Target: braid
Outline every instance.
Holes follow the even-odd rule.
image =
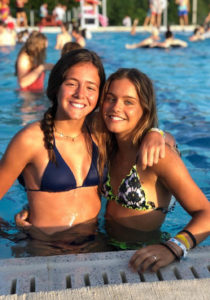
[[[41,128],[44,134],[44,140],[46,149],[48,150],[49,158],[52,162],[56,162],[55,155],[53,148],[54,137],[53,132],[54,125],[54,121],[56,110],[56,105],[51,106],[53,107],[48,108],[48,109],[45,113],[43,118],[41,121]]]

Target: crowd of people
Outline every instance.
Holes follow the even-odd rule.
[[[98,230],[98,217],[101,207],[101,195],[107,199],[105,218],[105,229],[108,236],[107,242],[111,250],[128,249],[136,249],[135,254],[131,257],[130,264],[134,270],[144,271],[150,269],[155,272],[160,268],[185,257],[190,249],[195,247],[210,234],[210,203],[206,197],[193,180],[180,157],[173,136],[158,129],[157,109],[153,84],[148,76],[136,68],[121,68],[106,78],[103,63],[96,53],[85,48],[85,40],[78,28],[73,28],[70,34],[67,26],[62,21],[61,32],[57,36],[55,48],[61,51],[60,59],[54,64],[45,62],[48,43],[46,36],[38,31],[30,32],[18,54],[15,69],[20,90],[33,92],[44,91],[45,72],[50,71],[46,94],[51,104],[41,120],[28,124],[13,137],[0,161],[0,198],[3,198],[16,179],[25,187],[29,207],[17,215],[16,222],[25,229],[32,238],[57,243],[66,244],[74,249],[83,243],[85,246],[93,241]],[[191,220],[174,236],[164,236],[160,229],[169,210],[172,194],[191,217]],[[159,42],[159,30],[155,26],[152,35],[145,41],[128,48],[147,47],[160,47],[187,46],[183,42],[174,38],[169,28],[164,42]],[[23,154],[17,160],[17,152]]]

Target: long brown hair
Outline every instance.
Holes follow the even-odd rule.
[[[138,70],[134,68],[120,68],[114,73],[110,75],[105,84],[100,102],[100,118],[95,119],[94,122],[95,131],[98,142],[99,148],[99,170],[102,175],[104,166],[108,160],[110,160],[116,153],[118,148],[116,139],[115,134],[108,131],[105,125],[102,114],[102,109],[104,101],[109,90],[110,86],[113,81],[125,78],[129,80],[134,86],[137,92],[141,106],[143,110],[143,114],[136,126],[131,134],[131,140],[134,145],[140,145],[142,139],[148,130],[153,127],[156,127],[158,122],[157,117],[155,95],[152,81],[148,77],[147,75]]]
[[[97,68],[100,80],[99,92],[99,96],[98,103],[100,98],[101,94],[105,81],[105,74],[104,70],[103,65],[99,57],[95,52],[85,49],[76,49],[78,50],[73,50],[62,56],[59,60],[54,66],[51,72],[49,77],[47,91],[47,95],[51,103],[51,107],[45,112],[44,117],[41,122],[41,128],[44,133],[45,146],[48,150],[49,158],[51,161],[55,162],[55,155],[53,149],[53,141],[54,121],[57,109],[57,97],[60,87],[65,79],[66,74],[69,69],[75,65],[82,62],[90,62]],[[97,102],[96,109],[97,108],[98,104]]]
[[[22,53],[26,53],[28,55],[31,65],[31,69],[33,69],[37,67],[41,64],[44,64],[46,57],[46,51],[47,39],[45,35],[44,34],[37,31],[33,31],[23,46],[20,50],[18,54],[17,59],[15,65],[15,75],[17,75],[17,62],[19,57]]]

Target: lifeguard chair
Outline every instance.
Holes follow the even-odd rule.
[[[102,1],[103,7],[102,6],[103,11],[103,15],[99,14],[98,4],[99,6],[100,2],[97,0],[77,0],[75,1],[80,2],[80,26],[83,28],[94,28],[99,27],[99,23],[103,26],[107,26],[108,23],[106,15],[104,15],[106,3]]]
[[[80,2],[81,18],[80,16],[81,27],[84,28],[98,27],[99,25],[99,14],[97,1],[90,1],[80,0]]]

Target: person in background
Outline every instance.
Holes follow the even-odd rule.
[[[17,25],[18,27],[22,26],[26,27],[28,26],[28,22],[27,17],[24,6],[28,1],[29,0],[16,0],[16,13]]]
[[[10,10],[9,3],[10,5],[10,0],[0,0],[0,20],[4,22],[6,22],[6,21],[8,18],[10,14]]]
[[[130,16],[125,16],[122,21],[123,26],[130,27],[132,26],[130,25],[132,25]]]
[[[13,30],[12,32],[10,29],[8,29],[6,24],[1,20],[0,21],[0,46],[15,46],[16,44],[16,34],[13,34]]]
[[[72,32],[72,36],[74,39],[76,43],[80,44],[81,47],[85,47],[86,46],[86,42],[84,37],[82,35],[80,31],[77,27],[73,27]]]
[[[41,18],[45,18],[48,17],[48,3],[43,3],[40,7],[40,16]]]
[[[149,46],[152,47],[150,48],[157,47],[162,48],[179,47],[186,47],[188,46],[187,42],[184,41],[180,39],[174,38],[174,36],[170,29],[169,27],[165,34],[165,40],[162,42],[155,42]]]
[[[24,29],[26,30],[19,31],[17,34],[17,42],[20,43],[25,43],[29,37],[30,33],[29,33],[28,29]]]
[[[179,260],[186,256],[188,251],[206,238],[210,233],[210,203],[203,193],[194,182],[181,159],[172,144],[166,146],[166,155],[156,164],[143,170],[137,166],[138,158],[138,150],[144,136],[152,127],[157,126],[157,115],[154,90],[152,82],[145,73],[133,68],[129,69],[123,68],[110,75],[105,84],[100,103],[100,111],[102,118],[97,118],[95,125],[99,132],[103,132],[103,138],[98,138],[99,153],[102,170],[108,158],[108,176],[101,189],[104,196],[108,201],[106,209],[106,225],[112,245],[118,249],[133,249],[137,250],[130,260],[130,264],[134,270],[142,272],[149,269],[155,272],[161,267],[168,265],[176,259]],[[162,236],[160,229],[168,212],[172,193],[192,218],[187,225],[172,238]]]
[[[60,50],[62,49],[65,43],[73,41],[72,40],[72,38],[69,32],[69,24],[65,23],[62,23],[60,27],[61,29],[61,33],[58,34],[56,38],[56,42],[55,49]]]
[[[61,51],[61,56],[62,56],[68,53],[73,50],[81,49],[82,48],[78,43],[74,42],[68,42],[65,44],[64,45]]]
[[[159,35],[159,31],[155,26],[152,30],[152,34],[147,38],[138,43],[130,44],[126,44],[125,47],[126,49],[130,49],[143,48],[141,47],[145,48],[149,47],[154,43],[158,41],[160,39]]]
[[[210,24],[210,12],[209,12],[204,21],[204,26],[208,26],[206,25]],[[209,6],[210,8],[210,5]]]
[[[165,0],[151,0],[150,5],[151,3],[151,25],[157,27],[159,29],[161,25],[162,19],[162,15],[163,11],[165,8],[167,4]]]
[[[149,0],[148,3],[148,7],[149,5],[148,9],[147,14],[144,21],[143,26],[146,27],[150,25],[151,25],[151,7],[152,5],[151,4],[152,0]]]
[[[139,22],[139,19],[137,18],[135,18],[133,22],[133,23],[130,34],[133,35],[137,34],[136,33],[136,29]]]
[[[55,18],[56,24],[57,22],[57,26],[62,24],[65,20],[66,8],[66,6],[64,6],[60,3],[58,3],[55,7],[52,13],[52,14]]]
[[[186,25],[188,25],[188,16],[190,9],[190,1],[188,0],[175,0],[175,2],[178,6],[178,10],[179,22],[180,26],[182,26],[182,27]]]
[[[46,36],[38,31],[33,31],[30,35],[26,42],[20,50],[18,54],[15,66],[15,73],[17,76],[18,82],[21,90],[34,91],[44,91],[44,84],[45,72],[52,69],[53,65],[49,63],[45,63],[46,54],[46,50],[48,43]]]
[[[193,42],[197,41],[204,40],[204,35],[205,31],[204,26],[201,25],[201,26],[196,27],[193,32],[193,33],[189,38],[190,41]]]

